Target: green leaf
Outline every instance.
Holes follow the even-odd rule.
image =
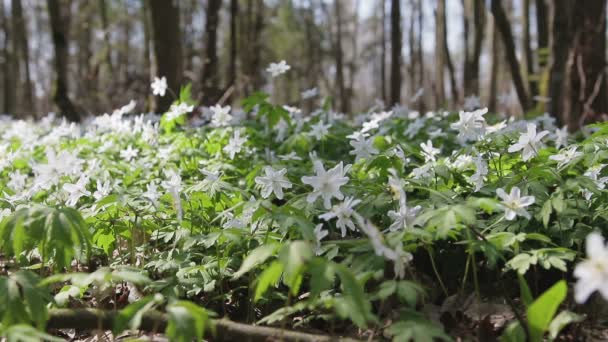
[[[576,323],[580,322],[584,320],[584,316],[575,313],[567,310],[564,310],[557,315],[551,322],[549,326],[549,336],[551,340],[556,339],[559,333],[563,328],[572,323]]]
[[[176,301],[176,302],[169,304],[166,309],[168,318],[168,323],[165,332],[171,341],[184,342],[199,341],[203,340],[205,330],[207,325],[208,315],[206,310],[191,302],[187,301]]]
[[[393,337],[393,341],[398,342],[408,342],[412,341],[421,342],[434,342],[438,340],[445,341],[452,341],[452,339],[439,327],[435,324],[427,320],[421,318],[419,319],[414,319],[406,321],[399,321],[391,325],[386,331],[388,335]]]
[[[263,295],[271,285],[276,285],[280,278],[283,271],[283,264],[278,261],[274,261],[269,267],[264,270],[258,278],[254,297],[254,302],[257,302]]]
[[[526,334],[524,330],[519,321],[514,321],[509,324],[505,329],[500,339],[501,342],[518,342],[525,341],[526,337]]]
[[[530,289],[523,275],[522,275],[518,273],[518,278],[520,289],[520,294],[522,301],[526,307],[528,307],[532,304],[533,300],[533,297]]]
[[[302,273],[307,262],[311,260],[314,255],[313,251],[309,243],[304,241],[295,241],[283,247],[279,255],[279,260],[283,263],[284,271],[283,281],[290,289],[292,294],[296,296],[299,291],[299,286],[301,283]]]
[[[567,292],[567,285],[565,281],[561,280],[545,292],[528,307],[527,313],[531,342],[538,342],[542,341],[543,336],[546,331],[558,308],[562,301],[566,298]]]
[[[275,243],[271,243],[262,245],[253,250],[244,260],[241,265],[238,271],[233,274],[233,279],[237,279],[257,266],[265,262],[269,258],[275,254],[277,250],[280,245]]]
[[[123,331],[128,327],[132,330],[136,330],[140,327],[141,323],[144,313],[151,309],[156,303],[152,296],[148,296],[141,299],[135,302],[130,304],[123,309],[115,316],[113,328],[113,332],[116,336]]]

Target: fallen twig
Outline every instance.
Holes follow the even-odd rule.
[[[212,341],[276,341],[321,342],[330,341],[355,342],[355,339],[312,334],[287,330],[283,330],[279,328],[249,325],[235,322],[225,319],[211,319],[211,325],[215,328],[205,330],[206,337]],[[111,330],[114,323],[114,317],[119,313],[115,311],[107,311],[95,309],[52,309],[49,313],[49,319],[47,323],[47,329],[65,329],[94,330],[98,329]],[[166,315],[158,311],[149,311],[143,315],[139,330],[149,332],[161,332],[165,330],[167,323]]]

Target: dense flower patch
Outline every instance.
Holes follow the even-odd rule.
[[[80,125],[66,123],[49,116],[37,122],[3,119],[0,123],[1,249],[5,270],[0,278],[0,332],[8,338],[35,333],[22,324],[43,329],[54,308],[89,306],[122,310],[115,330],[139,326],[143,312],[155,309],[168,313],[167,335],[175,339],[202,338],[209,313],[243,321],[329,331],[352,336],[369,334],[399,340],[448,339],[453,333],[427,311],[429,305],[441,303],[453,295],[475,293],[479,301],[518,297],[509,310],[527,310],[527,318],[496,329],[510,338],[539,338],[547,331],[552,334],[583,317],[563,310],[555,332],[548,327],[562,299],[548,306],[543,293],[564,297],[568,288],[556,280],[569,277],[586,244],[589,259],[576,266],[575,300],[582,304],[596,290],[608,298],[608,251],[599,233],[608,220],[605,162],[608,157],[608,127],[598,124],[590,134],[571,137],[547,115],[530,120],[502,120],[481,109],[453,113],[440,111],[420,113],[401,107],[351,115],[334,112],[327,106],[305,114],[298,108],[274,104],[261,92],[244,100],[242,110],[219,105],[205,109],[200,127],[187,124],[185,115],[195,108],[186,86],[170,110],[160,119],[151,115],[132,115],[134,103]],[[154,95],[170,96],[161,77],[152,84]],[[267,69],[275,77],[290,69],[283,61]],[[319,94],[313,89],[302,94],[303,101],[312,101]],[[528,288],[528,280],[539,276],[547,281]],[[538,325],[537,313],[550,320]],[[496,289],[495,282],[514,285]],[[361,329],[353,332],[348,321]]]

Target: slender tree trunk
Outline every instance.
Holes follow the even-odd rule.
[[[237,80],[237,19],[239,11],[238,0],[231,0],[230,5],[230,57],[228,73],[228,87],[235,87]]]
[[[445,77],[444,73],[446,54],[445,48],[446,44],[444,40],[446,36],[446,30],[444,18],[445,16],[445,0],[438,0],[437,3],[436,13],[435,37],[435,99],[436,108],[440,108],[445,105],[445,98],[444,81]]]
[[[387,99],[386,84],[386,2],[382,0],[380,5],[381,11],[381,47],[380,60],[381,58],[380,67],[381,97],[383,102],[386,103]]]
[[[529,92],[532,97],[538,95],[538,88],[537,81],[533,80],[534,76],[534,60],[533,60],[531,43],[530,34],[530,0],[523,0],[523,13],[522,17],[523,35],[523,40],[522,42],[524,51],[523,56],[523,61],[525,69]]]
[[[98,0],[98,4],[101,21],[103,33],[104,43],[105,44],[103,52],[104,58],[103,58],[106,65],[110,74],[113,74],[114,70],[112,60],[112,48],[110,39],[109,22],[108,24],[107,6],[105,0]],[[148,0],[144,0],[145,3]]]
[[[416,70],[418,63],[417,58],[418,54],[416,52],[415,25],[415,11],[414,0],[410,0],[409,4],[411,8],[410,13],[410,18],[408,34],[409,56],[409,64],[408,69],[409,89],[410,97],[414,95],[414,94],[421,86],[417,79]],[[392,35],[391,37],[391,44],[392,42]]]
[[[342,42],[342,17],[340,0],[337,0],[333,2],[335,6],[336,24],[336,35],[334,49],[334,55],[336,66],[336,83],[339,107],[339,110],[344,113],[347,113],[346,96],[344,74]]]
[[[91,16],[92,14],[90,2],[86,1],[80,1],[77,6],[79,14],[76,25],[76,38],[78,46],[76,67],[77,65],[76,73],[81,84],[76,91],[78,98],[87,98],[91,97],[92,87],[92,79],[90,62],[92,59],[92,52],[91,48],[92,34],[91,26],[92,20]],[[87,107],[91,108],[92,103],[88,102]]]
[[[443,42],[444,46],[443,48],[445,55],[445,59],[449,73],[450,81],[451,94],[453,103],[458,102],[459,98],[458,86],[457,85],[455,68],[454,67],[449,49],[447,37],[447,24],[446,20],[445,5],[444,8],[443,16],[441,19],[443,24],[442,24],[445,29],[443,31],[444,36],[443,37]]]
[[[182,81],[182,51],[181,36],[179,24],[179,10],[175,1],[157,0],[149,0],[155,56],[156,68],[158,75],[166,77],[168,86],[173,92],[178,92]],[[156,102],[155,107],[155,112],[165,112],[174,100],[169,93],[163,97],[155,96]]]
[[[250,74],[252,78],[253,89],[258,90],[262,87],[263,81],[260,73],[261,61],[261,51],[263,47],[261,40],[262,33],[264,26],[264,17],[265,5],[263,0],[257,0],[256,5],[255,15],[252,19],[253,27],[251,32],[252,36],[252,41],[250,54],[251,54]]]
[[[2,27],[4,40],[2,50],[3,57],[2,61],[3,79],[3,105],[2,110],[3,114],[14,114],[15,106],[15,100],[14,73],[14,69],[12,64],[13,56],[10,46],[11,34],[10,26],[5,11],[5,2],[0,2],[0,18],[2,22]]]
[[[587,0],[584,6],[573,4],[565,0],[556,0],[554,4],[553,33],[553,62],[551,72],[551,85],[552,111],[558,118],[562,124],[567,124],[570,130],[576,130],[586,123],[596,121],[603,117],[608,119],[608,108],[606,70],[606,2],[602,0]],[[557,41],[565,38],[569,40]]]
[[[401,50],[402,46],[401,25],[400,0],[392,0],[391,3],[391,71],[390,78],[391,88],[390,105],[394,105],[400,103],[401,87]]]
[[[463,4],[465,13],[464,20],[465,59],[464,68],[464,88],[465,96],[475,95],[479,95],[479,70],[480,58],[482,50],[485,30],[485,8],[483,0],[463,0]],[[469,26],[472,21],[474,26],[473,47],[470,46],[470,30]]]
[[[500,38],[498,30],[494,20],[492,27],[492,48],[491,63],[490,80],[489,91],[488,104],[488,108],[490,112],[496,112],[497,108],[498,78],[499,73],[499,69],[501,62],[501,58],[502,54],[500,50]]]
[[[530,109],[531,105],[527,91],[521,74],[520,65],[516,55],[516,51],[510,24],[503,8],[502,7],[500,0],[492,0],[491,6],[495,21],[495,23],[500,33],[505,49],[508,64],[515,88],[522,108],[522,112],[524,113]]]
[[[18,54],[22,64],[25,78],[23,88],[23,95],[24,103],[22,103],[20,109],[29,115],[35,114],[35,105],[33,93],[33,86],[31,78],[30,66],[29,47],[28,36],[24,18],[21,0],[12,0],[11,8],[12,10],[13,30],[17,49],[14,50],[16,55]],[[16,70],[20,70],[19,66]]]
[[[546,0],[535,0],[536,14],[537,39],[538,49],[538,64],[541,71],[545,68],[548,62],[549,35],[548,10]]]
[[[80,116],[76,107],[68,95],[68,39],[67,34],[68,30],[69,16],[68,12],[64,17],[61,11],[62,9],[69,10],[69,6],[62,6],[59,0],[47,0],[53,45],[54,45],[54,53],[55,81],[53,95],[53,99],[56,105],[59,109],[61,115],[74,122],[80,121]]]
[[[208,105],[214,105],[219,99],[222,94],[219,83],[219,64],[217,52],[217,30],[219,23],[219,14],[221,7],[222,0],[209,0],[207,4],[205,31],[206,42],[205,51],[205,55],[203,59],[203,73],[202,77],[203,91],[203,104]]]
[[[417,6],[416,10],[418,15],[417,22],[418,26],[417,33],[417,58],[419,63],[418,66],[418,77],[419,83],[422,88],[426,87],[425,78],[425,63],[424,52],[422,43],[423,39],[424,15],[423,11],[422,0],[418,0],[416,4]],[[426,107],[423,94],[419,101],[419,105],[418,109],[420,113],[426,112]]]

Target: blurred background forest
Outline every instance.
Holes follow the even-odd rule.
[[[601,118],[608,110],[608,89],[606,81],[606,0],[485,0],[179,0],[2,0],[0,8],[0,111],[20,118],[40,116],[55,110],[74,122],[89,114],[101,114],[136,99],[138,111],[164,111],[173,99],[169,96],[153,99],[150,95],[150,83],[155,76],[166,76],[171,89],[177,92],[181,84],[192,83],[194,97],[203,105],[212,105],[221,99],[232,103],[257,90],[273,91],[275,100],[309,110],[322,99],[302,100],[301,91],[316,87],[321,95],[331,95],[334,109],[344,113],[375,108],[389,108],[398,103],[418,111],[486,106],[492,110],[517,115],[530,111],[549,112],[572,129],[583,123]],[[287,74],[274,80],[265,71],[267,64],[284,60],[293,67]]]

